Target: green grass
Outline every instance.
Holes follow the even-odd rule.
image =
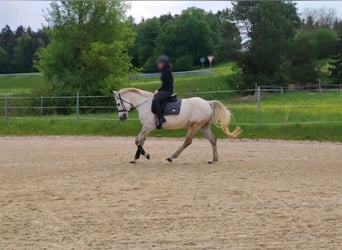
[[[284,94],[278,94],[268,95],[264,97],[261,103],[261,109],[260,120],[262,124],[276,123],[280,123],[284,125],[296,123],[325,122],[339,121],[342,122],[342,97],[339,92],[326,92],[322,93],[302,92],[292,92]],[[233,113],[236,121],[240,123],[258,122],[257,103],[255,102],[250,102],[248,103],[236,103],[228,104],[228,106]]]
[[[0,136],[7,136],[12,135],[17,136],[40,135],[92,135],[115,136],[136,136],[140,130],[140,124],[137,120],[132,120],[124,122],[113,120],[85,120],[81,119],[77,121],[74,117],[68,117],[68,119],[64,119],[60,117],[32,117],[24,120],[11,119],[6,122],[2,121],[3,125],[0,125]],[[242,126],[244,131],[239,138],[250,138],[255,139],[259,138],[276,139],[307,140],[330,141],[342,142],[342,128],[341,124],[302,125],[294,124],[295,125],[264,126],[258,127],[255,125]],[[184,130],[162,131],[164,130],[151,132],[151,136],[158,137],[184,137],[186,132]],[[220,138],[225,138],[224,134],[217,128],[213,125],[213,130],[216,136]],[[232,130],[235,126],[230,125]]]
[[[46,84],[45,79],[41,76],[10,76],[8,77],[0,77],[0,95],[2,96],[7,95],[12,96],[14,95],[18,96],[23,95],[28,95],[32,93],[32,90],[38,89],[40,88]]]
[[[201,76],[189,76],[175,77],[175,87],[180,96],[185,97],[194,95],[209,99],[218,99],[225,103],[234,115],[231,127],[232,130],[238,123],[244,131],[240,138],[262,138],[303,140],[336,141],[342,142],[342,97],[339,92],[325,92],[321,93],[303,92],[291,92],[283,94],[263,94],[260,118],[257,111],[257,103],[254,97],[245,98],[228,93],[197,93],[205,91],[228,90],[226,78],[233,74],[234,63],[219,65],[213,68],[213,74]],[[75,135],[136,136],[140,129],[140,123],[136,120],[137,114],[133,111],[129,117],[134,119],[123,123],[112,119],[117,119],[117,114],[81,114],[81,119],[77,121],[75,115],[65,116],[26,116],[0,121],[0,135]],[[7,93],[14,95],[28,95],[31,91],[44,85],[43,77],[30,77],[18,77],[0,78],[0,94]],[[132,86],[152,91],[160,85],[160,81],[157,77],[153,79],[141,79],[127,80],[126,86]],[[177,131],[155,131],[150,135],[160,137],[182,137],[186,134],[184,129]],[[215,134],[219,137],[224,137],[223,133],[213,126]],[[20,116],[20,114],[10,110],[10,116]],[[4,106],[4,100],[0,100],[0,107]],[[0,108],[0,116],[4,115],[4,110]],[[256,126],[259,118],[261,126]]]

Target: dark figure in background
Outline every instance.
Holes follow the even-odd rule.
[[[168,99],[173,93],[173,77],[171,69],[170,62],[168,57],[164,55],[161,55],[157,60],[157,65],[160,71],[161,71],[161,75],[162,87],[157,90],[154,93],[155,96],[152,103],[154,109],[157,117],[157,129],[161,129],[162,128],[162,124],[166,121],[162,113],[162,102]]]

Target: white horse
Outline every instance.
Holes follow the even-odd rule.
[[[234,131],[230,132],[228,128],[228,125],[231,119],[231,115],[230,111],[226,109],[222,103],[218,101],[207,101],[198,97],[192,97],[194,98],[183,99],[179,115],[165,116],[167,122],[163,124],[163,129],[177,129],[188,128],[185,141],[181,147],[173,154],[167,160],[171,162],[180,155],[182,151],[192,143],[192,139],[199,130],[201,130],[212,145],[213,155],[213,160],[208,162],[211,163],[218,161],[217,141],[211,130],[211,124],[213,123],[220,126],[223,132],[229,137],[237,137],[242,131],[240,127],[236,127]],[[131,163],[136,163],[136,160],[140,158],[141,153],[145,158],[150,159],[150,155],[144,150],[143,146],[148,133],[156,129],[155,115],[151,111],[152,100],[154,96],[153,93],[134,88],[126,88],[119,91],[112,91],[115,98],[120,120],[125,121],[128,117],[128,113],[132,108],[136,108],[138,112],[140,121],[142,125],[142,130],[136,138],[135,143],[137,146],[137,150],[134,159]]]

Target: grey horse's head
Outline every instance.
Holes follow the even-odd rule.
[[[119,119],[122,121],[124,121],[128,119],[128,113],[132,107],[132,104],[124,99],[121,94],[120,91],[113,91],[113,94],[115,99],[118,112],[119,115]]]

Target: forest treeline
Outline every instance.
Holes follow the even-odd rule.
[[[0,74],[8,73],[35,72],[38,70],[33,66],[34,57],[36,52],[39,48],[44,47],[49,43],[49,38],[46,31],[46,28],[35,31],[28,27],[20,26],[13,30],[7,25],[1,29],[0,38]]]
[[[49,26],[36,31],[20,26],[13,31],[8,25],[2,29],[0,35],[0,73],[12,73],[42,71],[53,84],[55,92],[78,89],[94,94],[112,86],[108,86],[109,81],[120,84],[122,78],[134,69],[146,72],[155,72],[155,57],[163,52],[171,58],[174,70],[192,70],[200,67],[200,58],[209,55],[215,55],[215,63],[231,61],[236,61],[238,66],[237,75],[230,84],[237,88],[249,88],[256,84],[269,85],[276,85],[317,83],[320,78],[323,82],[340,83],[342,78],[342,21],[337,18],[335,12],[329,9],[307,10],[299,16],[295,4],[289,2],[267,1],[248,1],[234,2],[232,7],[213,13],[197,8],[186,9],[179,15],[166,14],[136,23],[132,17],[127,17],[125,13],[126,4],[117,0],[109,1],[85,1],[52,2],[49,14]]]

